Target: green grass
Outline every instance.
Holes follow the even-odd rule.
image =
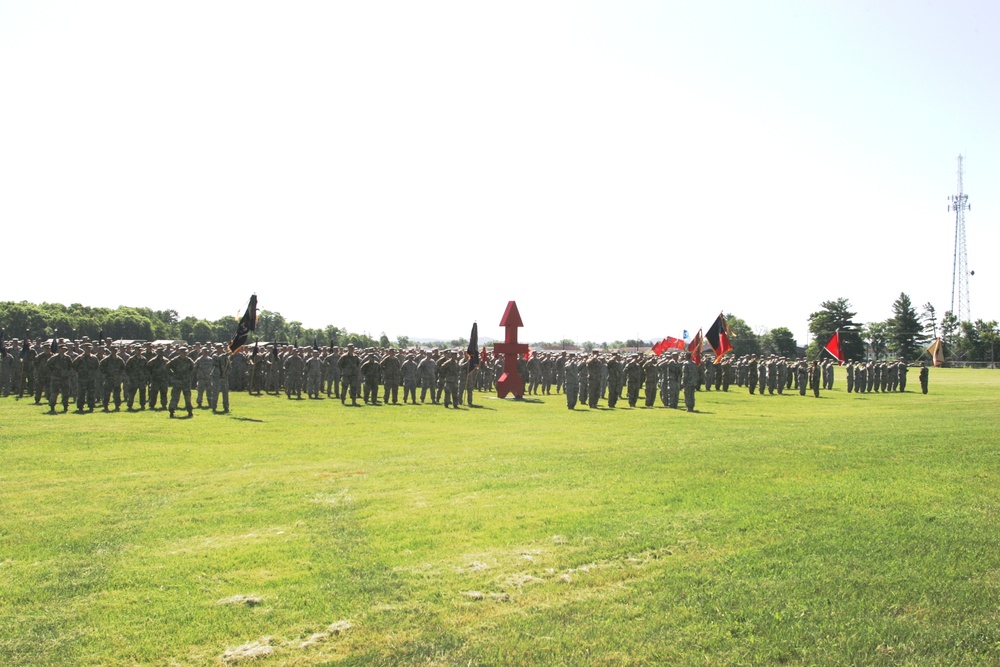
[[[234,395],[232,415],[170,420],[162,412],[49,416],[27,401],[0,399],[0,663],[15,665],[220,665],[225,650],[258,640],[273,647],[260,664],[637,665],[667,664],[966,665],[1000,664],[1000,373],[976,370],[933,370],[931,393],[847,395],[842,381],[823,397],[751,396],[743,391],[700,393],[695,415],[663,408],[567,411],[562,395],[520,403],[477,394],[478,408],[455,411],[432,405],[345,408],[337,401],[302,401]],[[259,596],[257,606],[218,603],[236,594]],[[339,635],[326,629],[340,620],[352,625]],[[314,632],[327,635],[303,647]]]

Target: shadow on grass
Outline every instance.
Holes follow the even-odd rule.
[[[256,419],[247,417],[229,417],[232,419],[238,421],[243,421],[255,423],[264,423],[264,420],[260,419]]]

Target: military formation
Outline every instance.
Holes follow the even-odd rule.
[[[464,350],[333,347],[303,347],[288,345],[247,346],[232,355],[224,344],[122,344],[84,339],[79,341],[6,341],[0,354],[0,396],[33,397],[36,404],[48,403],[50,413],[69,410],[71,402],[77,412],[136,410],[167,410],[172,418],[182,409],[190,418],[198,408],[222,414],[230,412],[229,391],[283,396],[289,400],[332,398],[350,406],[393,404],[401,403],[442,405],[447,408],[471,407],[474,391],[493,392],[505,366],[501,356],[482,353],[473,365]],[[773,355],[708,358],[698,365],[687,352],[675,352],[660,355],[589,352],[533,352],[517,362],[527,396],[564,394],[567,407],[614,408],[623,400],[630,408],[663,406],[680,410],[694,411],[697,391],[728,391],[735,386],[757,395],[797,391],[801,395],[833,389],[835,361],[792,360]],[[847,362],[844,368],[848,392],[906,392],[908,368],[902,361]],[[920,388],[926,394],[928,369],[921,363]]]

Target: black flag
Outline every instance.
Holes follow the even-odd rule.
[[[245,312],[238,324],[234,337],[230,343],[229,348],[231,353],[235,353],[246,343],[249,332],[255,331],[256,327],[257,313],[257,299],[256,294],[252,294],[249,303]]]
[[[471,374],[479,362],[478,347],[478,331],[477,322],[473,323],[471,332],[469,345],[466,352],[466,355],[469,361],[468,372]]]
[[[56,328],[53,332],[51,347],[51,352],[55,354],[58,350],[58,340],[57,335],[58,331]]]

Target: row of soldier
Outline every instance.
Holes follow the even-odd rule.
[[[468,356],[457,351],[374,349],[356,351],[354,347],[322,349],[272,345],[260,353],[255,345],[231,356],[222,344],[186,346],[116,345],[86,341],[26,344],[16,356],[17,342],[0,353],[0,392],[33,395],[37,404],[46,393],[52,411],[61,394],[65,411],[72,396],[79,410],[101,404],[104,410],[119,410],[123,401],[130,410],[151,407],[167,408],[167,387],[173,387],[169,409],[172,417],[180,397],[185,397],[185,408],[191,416],[190,390],[197,389],[197,407],[229,412],[229,390],[284,394],[289,398],[320,398],[321,393],[357,404],[358,399],[377,405],[381,388],[384,403],[397,403],[399,386],[403,388],[403,403],[420,400],[452,406],[471,403],[473,390],[492,391],[504,370],[501,356],[484,354],[470,373]],[[517,361],[527,395],[567,392],[567,407],[574,408],[577,401],[595,407],[599,398],[613,408],[622,397],[634,408],[643,393],[646,407],[653,407],[658,392],[663,406],[677,407],[681,390],[690,388],[692,398],[684,400],[687,408],[693,410],[693,391],[728,390],[732,384],[763,394],[797,388],[804,395],[808,386],[818,396],[819,389],[833,389],[833,360],[821,362],[792,361],[776,356],[746,356],[694,364],[686,354],[649,355],[594,352],[588,355],[563,352],[537,352]],[[905,391],[907,367],[903,362],[848,362],[845,369],[848,391]],[[61,353],[71,362],[50,361]],[[170,366],[174,358],[185,359]]]

